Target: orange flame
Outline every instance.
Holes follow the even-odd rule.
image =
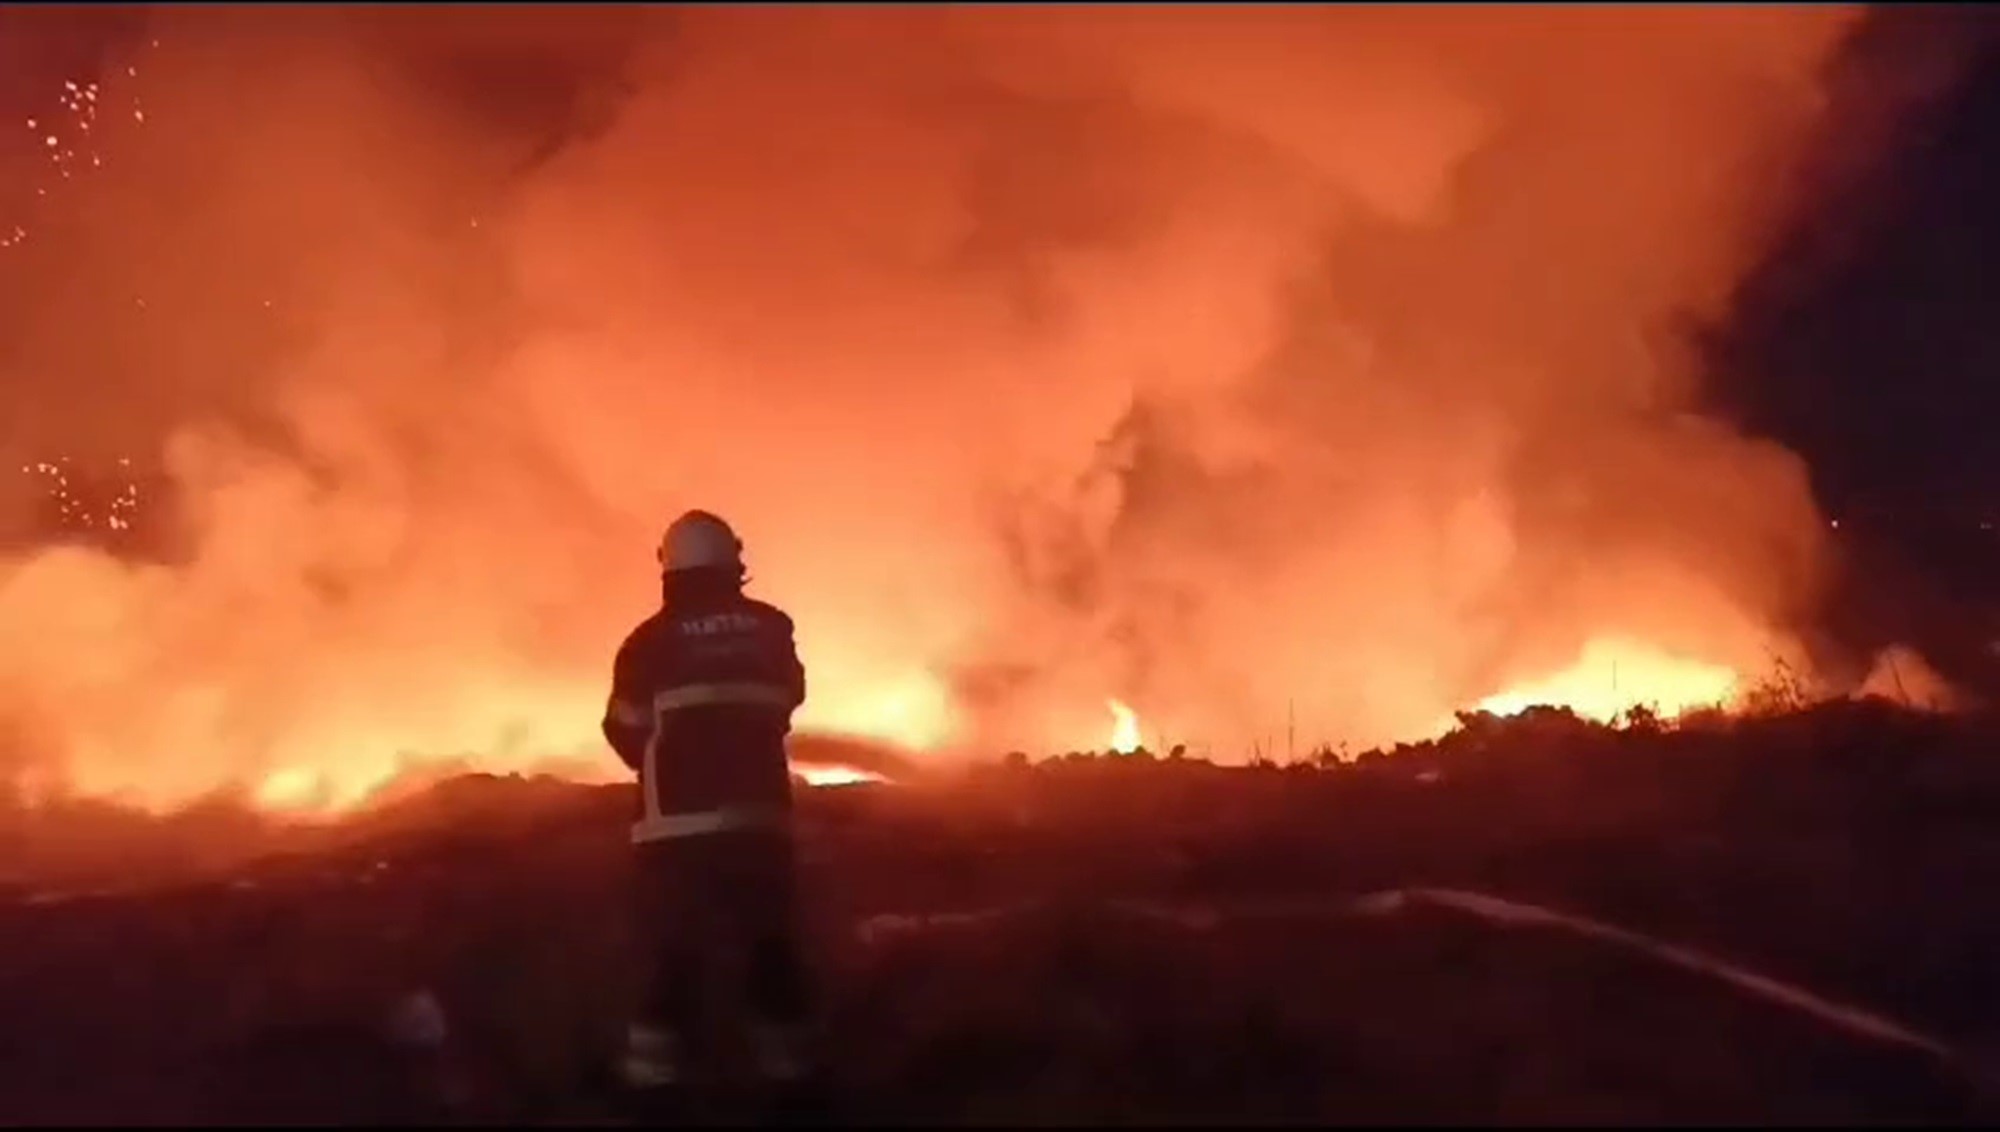
[[[1669,718],[1706,706],[1727,703],[1741,688],[1740,674],[1726,667],[1671,654],[1651,645],[1613,637],[1594,638],[1570,666],[1478,700],[1475,708],[1507,716],[1537,705],[1565,707],[1586,718],[1608,723],[1633,707],[1644,705]],[[414,772],[436,767],[435,761],[361,756],[362,745],[339,744],[356,754],[341,758],[311,757],[284,765],[262,777],[248,796],[261,810],[298,817],[334,816],[361,808],[385,788]],[[906,750],[929,750],[949,728],[947,703],[938,687],[920,682],[887,685],[866,696],[858,685],[850,696],[813,714],[847,725],[837,730],[890,742]],[[594,750],[595,736],[571,697],[548,696],[543,719],[576,721],[573,727],[554,728],[565,741],[552,749]],[[1121,699],[1105,700],[1112,722],[1107,747],[1117,754],[1132,754],[1143,745],[1139,713]],[[797,768],[808,785],[825,786],[887,781],[881,774],[845,765],[815,764]],[[564,776],[584,781],[616,781],[623,771],[607,759],[571,758],[559,766]],[[482,769],[555,770],[556,759],[505,759],[489,754],[477,759]],[[510,715],[521,713],[520,697],[512,697]]]
[[[1107,704],[1114,721],[1108,748],[1120,754],[1131,754],[1141,746],[1141,735],[1138,716],[1127,704],[1115,699],[1109,699]]]
[[[798,768],[798,774],[808,785],[818,787],[851,785],[889,781],[882,775],[874,772],[847,766],[807,766]]]
[[[1478,709],[1506,716],[1540,705],[1568,708],[1580,717],[1608,723],[1635,707],[1646,707],[1669,719],[1700,708],[1724,705],[1741,691],[1740,674],[1726,667],[1668,654],[1648,645],[1609,637],[1590,640],[1575,663],[1553,674],[1481,699]]]

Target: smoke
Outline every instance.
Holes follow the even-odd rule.
[[[1676,327],[1715,315],[1785,201],[1772,187],[1817,113],[1816,71],[1851,18],[1830,9],[745,9],[164,11],[102,70],[144,94],[144,115],[98,128],[102,175],[64,180],[0,270],[8,453],[29,460],[55,442],[84,463],[142,450],[172,483],[173,549],[144,562],[75,547],[19,553],[0,565],[0,705],[38,761],[86,787],[168,799],[297,767],[379,778],[404,754],[524,763],[556,753],[608,768],[594,735],[612,649],[655,598],[649,547],[674,512],[697,505],[728,515],[747,539],[756,588],[794,612],[813,687],[801,724],[941,747],[1095,743],[1115,694],[1155,727],[1228,749],[1293,718],[1302,736],[1369,742],[1421,732],[1455,708],[1566,666],[1600,638],[1745,671],[1794,648],[1784,632],[1818,585],[1821,527],[1796,459],[1691,414],[1697,375]]]

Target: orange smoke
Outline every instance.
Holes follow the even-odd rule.
[[[35,198],[26,241],[0,249],[7,454],[103,467],[136,452],[171,484],[152,553],[25,547],[0,560],[0,745],[24,781],[169,805],[224,787],[277,807],[343,806],[396,777],[448,765],[622,776],[596,734],[612,649],[656,599],[649,548],[675,511],[697,505],[729,515],[747,539],[754,589],[794,613],[811,688],[798,724],[935,754],[1101,742],[1107,693],[1143,707],[1148,728],[1228,754],[1292,715],[1301,742],[1391,740],[1521,688],[1597,703],[1606,642],[1616,642],[1618,695],[1705,696],[1799,650],[1785,631],[1815,593],[1822,529],[1795,458],[1694,416],[1676,320],[1714,316],[1780,201],[1766,188],[1814,119],[1816,70],[1852,14],[1833,9],[903,9],[351,10],[169,9],[103,65],[105,104],[143,100],[144,116],[101,116],[90,136],[103,166]]]

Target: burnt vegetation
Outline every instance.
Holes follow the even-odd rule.
[[[889,1121],[1960,1121],[1986,1113],[1977,1069],[1844,1033],[1713,981],[1587,940],[1419,909],[1391,917],[1350,914],[1355,896],[1410,885],[1457,887],[1547,905],[1695,947],[1893,1018],[1959,1050],[1982,1050],[1994,1031],[2000,928],[1984,899],[2000,881],[2000,776],[1992,718],[1930,716],[1866,701],[1668,723],[1643,715],[1615,729],[1542,708],[1509,719],[1471,714],[1444,740],[1363,755],[1238,768],[1151,754],[1004,760],[953,779],[806,791],[803,841],[838,1084],[852,1116]],[[104,807],[16,808],[7,823],[19,872],[1,912],[0,1116],[21,1121],[574,1121],[612,1115],[603,1072],[620,1035],[633,967],[624,896],[629,789],[472,775],[327,828],[281,831],[222,805],[168,819],[141,819]],[[398,1045],[395,1020],[427,992],[447,1022],[441,1047]]]

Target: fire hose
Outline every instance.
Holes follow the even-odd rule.
[[[1242,904],[1223,907],[1148,901],[1111,901],[1107,907],[1118,913],[1190,930],[1212,930],[1226,921],[1265,916],[1312,918],[1395,915],[1423,905],[1459,913],[1498,927],[1555,930],[1605,944],[1724,984],[1741,993],[1861,1040],[1917,1051],[1940,1062],[1951,1071],[1987,1088],[1995,1078],[1974,1058],[1945,1041],[1875,1011],[1839,1001],[1692,948],[1574,914],[1472,891],[1423,887],[1381,891],[1337,902]],[[1022,904],[920,916],[881,914],[863,921],[855,928],[857,940],[865,945],[903,934],[976,927],[1037,910],[1043,906]]]

